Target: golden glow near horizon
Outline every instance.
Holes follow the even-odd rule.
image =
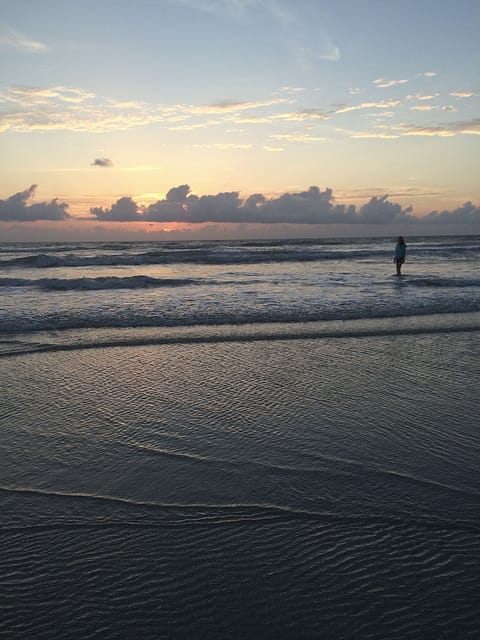
[[[90,224],[92,208],[107,210],[121,198],[131,198],[142,210],[165,198],[170,190],[187,183],[198,197],[237,191],[243,200],[256,193],[273,200],[286,193],[305,193],[312,185],[333,190],[332,204],[360,206],[384,196],[418,218],[433,211],[455,211],[468,201],[480,205],[480,183],[477,169],[480,140],[480,81],[476,63],[479,46],[474,31],[480,12],[476,0],[465,0],[455,7],[426,0],[419,9],[425,20],[412,23],[410,12],[400,4],[348,1],[340,7],[333,3],[250,0],[247,4],[226,0],[212,3],[159,0],[139,8],[107,0],[95,9],[98,18],[92,25],[89,10],[91,0],[69,6],[69,29],[65,29],[65,14],[49,15],[25,0],[2,7],[0,18],[0,48],[5,61],[0,76],[0,201],[0,219],[7,225],[32,222],[33,210],[13,215],[9,198],[38,185],[28,205],[56,200],[67,204],[71,222]],[[181,228],[182,221],[155,222],[148,228],[164,233]],[[447,48],[438,36],[443,33],[450,44]],[[225,221],[217,215],[216,226]],[[195,225],[186,227],[194,234]]]

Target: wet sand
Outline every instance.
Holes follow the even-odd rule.
[[[5,385],[1,414],[2,441],[0,474],[2,595],[0,632],[9,638],[400,638],[475,638],[480,624],[480,510],[478,370],[478,330],[397,333],[393,329],[383,335],[345,335],[319,337],[192,341],[100,347],[11,354],[0,359],[0,373]]]

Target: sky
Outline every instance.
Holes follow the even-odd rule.
[[[405,233],[480,233],[480,1],[470,0],[0,0],[0,236],[11,241],[47,240],[244,238]]]

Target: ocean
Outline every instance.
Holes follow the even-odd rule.
[[[2,382],[0,461],[0,636],[10,639],[166,639],[425,639],[478,638],[480,627],[480,408],[478,400],[480,344],[480,236],[407,238],[407,258],[401,278],[394,275],[393,238],[212,242],[8,243],[0,244],[0,374]]]

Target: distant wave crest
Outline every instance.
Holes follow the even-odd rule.
[[[37,279],[19,278],[0,278],[0,287],[32,287],[44,290],[58,291],[77,290],[141,289],[148,288],[175,287],[198,285],[207,285],[218,284],[213,280],[208,280],[188,278],[157,278],[145,275],[137,275],[128,277],[106,276],[101,277],[57,278],[41,278]],[[406,276],[394,284],[406,287],[431,288],[451,288],[460,289],[472,287],[480,287],[480,279],[470,278],[448,278],[432,276]]]
[[[137,276],[123,277],[97,277],[91,278],[85,277],[68,279],[64,278],[46,278],[38,279],[4,278],[0,279],[0,286],[7,287],[34,287],[46,290],[97,290],[120,289],[136,289],[160,287],[165,287],[186,286],[199,283],[193,279],[171,278],[156,278],[144,275]]]
[[[270,248],[259,251],[254,250],[225,248],[217,248],[156,250],[137,253],[102,254],[93,256],[82,256],[74,254],[65,255],[45,254],[35,254],[0,260],[0,268],[49,268],[103,266],[125,266],[175,264],[208,264],[212,265],[247,264],[258,264],[270,262],[301,262],[331,260],[371,259],[386,255],[386,252],[369,250],[346,251],[314,248]]]

